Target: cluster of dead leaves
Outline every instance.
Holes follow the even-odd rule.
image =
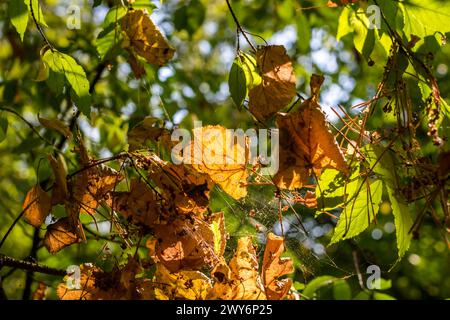
[[[284,250],[284,239],[269,233],[261,270],[260,270],[255,248],[250,237],[239,238],[235,255],[227,264],[223,257],[215,265],[211,273],[211,278],[200,271],[185,269],[173,272],[157,259],[156,268],[152,279],[147,279],[143,276],[141,264],[133,257],[129,256],[128,261],[124,266],[115,268],[110,272],[106,272],[90,264],[85,264],[80,266],[81,275],[78,287],[68,286],[72,283],[71,275],[66,276],[65,281],[58,286],[57,293],[60,299],[74,300],[149,299],[168,300],[177,299],[200,300],[266,300],[277,300],[290,298],[289,293],[292,283],[291,279],[281,279],[279,278],[294,271],[292,259],[282,257]],[[150,254],[154,257],[155,252],[151,249]],[[152,248],[153,246],[149,240],[148,246]]]
[[[79,219],[81,212],[93,215],[96,211],[101,202],[108,203],[110,197],[110,193],[119,182],[123,179],[123,175],[110,168],[103,165],[98,165],[89,156],[81,139],[78,136],[78,144],[76,152],[79,154],[82,167],[72,180],[68,175],[66,166],[62,155],[55,157],[50,154],[48,159],[54,175],[54,180],[50,193],[37,184],[28,191],[23,204],[23,216],[26,221],[37,228],[41,227],[55,205],[64,205],[66,212],[66,216],[51,224],[47,228],[43,242],[48,251],[53,254],[68,246],[79,242],[85,238],[82,226]]]

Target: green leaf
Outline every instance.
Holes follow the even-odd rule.
[[[85,115],[89,116],[90,112],[90,103],[89,82],[86,77],[84,69],[70,56],[54,50],[53,51],[49,49],[44,54],[42,58],[43,60],[54,73],[64,75],[67,82],[73,91],[72,97],[74,100],[77,106]]]
[[[353,194],[355,191],[357,186],[359,174],[359,167],[356,167],[351,174],[350,178],[346,178],[340,171],[333,169],[326,169],[321,175],[317,183],[316,190],[315,192],[318,200],[318,206],[319,210],[316,211],[316,216],[321,214],[321,212],[333,210],[340,207],[344,204],[344,195]]]
[[[298,16],[295,21],[296,21],[297,33],[297,47],[301,53],[307,53],[310,47],[311,33],[311,28],[308,20],[305,13],[300,12]]]
[[[374,292],[373,295],[373,300],[396,300],[395,298],[387,294],[378,292]]]
[[[122,42],[122,34],[118,28],[117,32],[114,24],[110,24],[109,26],[100,32],[98,36],[94,42],[94,44],[101,59],[104,60],[108,53],[111,52],[116,45]]]
[[[374,145],[368,145],[362,150],[370,164],[371,168],[374,167],[373,171],[377,174],[381,176],[381,179],[386,186],[394,217],[396,231],[398,254],[399,258],[401,258],[409,248],[412,236],[409,231],[414,223],[410,214],[410,209],[404,198],[400,195],[398,193],[399,188],[395,174],[395,170],[396,166],[394,160],[388,152],[384,152],[382,147]]]
[[[369,29],[369,21],[363,9],[359,7],[358,11],[352,13],[350,17],[350,22],[354,30],[354,35],[353,40],[355,48],[367,59],[369,59],[375,45],[375,29]]]
[[[20,36],[22,42],[23,41],[24,35],[27,27],[29,15],[27,6],[23,0],[15,0],[13,1],[9,1],[8,8],[8,12],[11,22]]]
[[[243,70],[241,61],[238,56],[234,61],[231,68],[229,75],[228,83],[231,96],[236,106],[240,109],[247,94],[246,78],[244,70]]]
[[[445,33],[450,32],[450,25],[448,22],[450,19],[450,6],[438,1],[434,0],[423,1],[419,0],[407,0],[400,4],[403,10],[404,20],[404,28],[403,30],[407,38],[411,39],[411,33],[423,39],[425,37],[429,35],[434,35],[435,32]]]
[[[122,6],[118,6],[111,8],[106,15],[102,25],[104,29],[105,28],[107,28],[112,24],[116,25],[115,24],[127,13],[127,9]]]
[[[349,284],[344,280],[337,280],[337,281],[333,283],[333,296],[335,300],[350,300],[351,298],[351,290]]]
[[[353,26],[350,23],[350,17],[353,11],[353,10],[348,7],[344,7],[339,17],[338,24],[336,39],[339,40],[341,39],[348,34],[352,33],[354,30]]]
[[[315,299],[317,295],[316,294],[317,291],[322,288],[330,285],[338,279],[332,276],[324,275],[326,276],[320,276],[315,278],[307,284],[305,288],[302,293],[302,295],[306,297],[308,299]]]
[[[145,9],[151,14],[154,8],[155,10],[156,6],[156,5],[149,0],[135,0],[131,5],[132,8],[137,9]]]
[[[8,126],[8,122],[6,117],[6,113],[4,112],[0,112],[0,144],[6,137]]]
[[[49,27],[48,26],[45,21],[44,15],[41,8],[39,1],[40,0],[31,0],[32,2],[32,6],[33,12],[37,22],[41,25],[47,27]],[[24,0],[28,8],[28,10],[31,14],[31,11],[30,0]]]
[[[194,35],[196,31],[200,29],[205,19],[206,9],[202,2],[198,0],[193,0],[188,3],[190,4],[180,6],[174,13],[174,23],[175,27],[178,31],[182,30],[186,30],[191,38]]]
[[[379,203],[380,203],[382,195],[382,182],[378,180],[370,183],[370,188],[368,185],[369,181],[361,178],[358,183],[355,192],[356,192],[360,189],[358,193],[351,197],[351,199],[341,214],[338,222],[335,228],[333,236],[330,243],[331,244],[338,242],[338,241],[351,238],[359,234],[366,229],[373,220],[378,212]]]

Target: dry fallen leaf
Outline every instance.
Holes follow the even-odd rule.
[[[65,217],[60,219],[55,223],[48,226],[47,230],[44,237],[44,245],[52,255],[64,248],[80,241],[80,239],[75,229],[68,218]]]
[[[24,219],[30,224],[37,228],[41,226],[50,212],[52,206],[51,201],[51,197],[38,185],[34,185],[28,192],[26,196],[23,204],[24,214]]]
[[[277,117],[277,126],[280,131],[280,146],[279,169],[273,180],[277,186],[283,189],[291,189],[300,188],[307,183],[311,175],[315,175],[316,178],[320,177],[322,169],[329,168],[333,168],[342,171],[347,172],[347,166],[343,155],[333,135],[329,130],[325,117],[317,101],[321,84],[324,81],[322,76],[313,75],[311,79],[311,87],[312,97],[304,101],[298,109],[288,114],[282,114]]]
[[[239,199],[246,196],[247,192],[245,184],[248,178],[247,165],[249,157],[249,148],[247,139],[243,136],[237,140],[232,132],[221,126],[206,126],[208,127],[194,128],[193,132],[194,136],[193,140],[183,149],[183,159],[185,163],[191,163],[193,168],[198,171],[209,175],[211,179],[221,187],[224,191],[235,199]]]
[[[136,54],[146,59],[150,63],[159,66],[166,64],[174,55],[175,51],[168,43],[161,33],[154,24],[150,18],[146,10],[130,10],[122,19],[122,29],[128,39],[129,44],[124,47],[132,52],[131,54],[137,53]]]
[[[291,60],[287,54],[284,46],[278,45],[265,46],[257,50],[256,55],[257,65],[261,74],[262,80],[261,84],[250,89],[249,94],[249,105],[250,111],[258,120],[262,121],[271,116],[284,107],[291,101],[296,94],[296,80]]]
[[[279,300],[285,298],[292,284],[292,279],[287,279],[279,280],[278,278],[284,275],[294,272],[293,261],[289,258],[282,258],[281,256],[284,251],[284,238],[277,236],[272,233],[269,233],[264,254],[262,269],[262,275],[267,299],[272,300]]]

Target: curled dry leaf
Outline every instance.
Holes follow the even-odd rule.
[[[48,226],[47,230],[44,237],[44,245],[52,255],[64,248],[80,241],[78,234],[75,227],[73,226],[68,217],[64,217],[59,220],[55,223]]]
[[[132,53],[130,54],[136,54],[146,59],[150,63],[159,66],[166,64],[174,55],[175,51],[168,43],[164,37],[154,24],[146,10],[130,10],[122,19],[122,30],[124,31],[129,44],[124,47]]]
[[[208,126],[193,129],[194,138],[183,150],[183,159],[184,163],[191,163],[193,168],[198,171],[206,174],[228,194],[235,199],[239,199],[246,196],[247,192],[245,184],[248,178],[247,165],[249,157],[249,151],[248,140],[243,135],[236,138],[232,131],[220,126]]]
[[[277,126],[280,130],[280,152],[279,169],[274,178],[276,185],[283,189],[291,189],[300,188],[307,182],[311,175],[315,175],[316,178],[320,177],[322,169],[329,168],[333,168],[347,173],[348,169],[344,157],[332,133],[329,131],[327,122],[319,104],[317,103],[320,87],[323,81],[323,77],[314,74],[311,79],[311,87],[312,97],[303,102],[301,106],[292,113],[281,115],[277,117]]]
[[[282,258],[281,256],[284,251],[284,238],[277,236],[272,233],[269,233],[264,254],[262,269],[262,275],[267,299],[272,300],[279,300],[285,298],[292,284],[292,279],[286,279],[280,280],[277,278],[294,272],[293,261],[289,258]]]
[[[58,132],[62,135],[68,138],[72,137],[72,133],[69,128],[63,121],[56,119],[49,119],[38,116],[38,119],[41,125],[48,129],[54,130]]]
[[[172,273],[162,264],[157,264],[157,266],[154,278],[155,283],[154,288],[155,298],[159,300],[171,300],[175,299],[194,300],[205,300],[207,293],[211,288],[210,278],[198,271],[193,271],[185,270],[173,273]]]
[[[149,170],[149,177],[161,190],[164,200],[164,205],[169,212],[176,211],[176,213],[189,214],[201,214],[206,211],[209,204],[209,193],[214,184],[207,174],[200,173],[194,170],[190,167],[184,164],[176,165],[163,161],[156,156],[151,156],[152,160]]]
[[[66,165],[62,156],[63,155],[58,154],[56,158],[51,155],[47,156],[52,169],[55,179],[52,190],[52,194],[51,201],[52,205],[60,204],[64,204],[64,201],[68,198],[69,194],[66,177],[67,177],[67,170]]]
[[[149,188],[145,182],[132,178],[129,192],[114,192],[112,195],[112,206],[113,210],[120,212],[127,220],[135,224],[141,224],[152,227],[160,223],[160,210],[155,193]]]
[[[23,204],[24,214],[24,219],[30,224],[37,228],[41,226],[50,212],[52,206],[51,203],[51,197],[38,185],[34,185],[28,192],[26,196]]]
[[[227,266],[223,260],[217,264],[211,273],[215,280],[213,287],[208,294],[208,299],[233,300],[262,300],[266,299],[263,286],[258,271],[258,262],[255,249],[252,243],[251,237],[244,237],[239,239],[235,255]]]
[[[168,224],[158,226],[155,231],[155,235],[159,241],[156,249],[156,253],[159,261],[173,273],[181,269],[199,269],[205,266],[212,266],[219,261],[219,257],[215,251],[215,235],[208,223],[201,219],[193,217],[184,219],[179,218]]]
[[[262,121],[271,116],[284,107],[291,101],[296,94],[296,80],[291,60],[287,54],[284,46],[278,45],[265,46],[257,50],[256,55],[257,65],[261,74],[262,82],[258,85],[249,90],[249,105],[250,111],[258,120]]]

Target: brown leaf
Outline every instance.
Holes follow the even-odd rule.
[[[157,254],[158,260],[167,268],[172,272],[176,272],[182,269],[199,269],[206,266],[212,266],[219,261],[220,257],[215,253],[214,234],[209,224],[203,220],[193,217],[194,218],[178,219],[166,225],[160,225],[155,230],[155,235],[158,239]]]
[[[252,243],[251,237],[244,237],[239,239],[235,255],[230,262],[228,267],[224,261],[220,262],[211,273],[215,280],[213,287],[208,294],[208,299],[235,300],[262,300],[266,299],[263,286],[258,271],[258,262],[255,249]]]
[[[102,271],[100,269],[90,264],[87,263],[80,266],[80,276],[79,285],[80,286],[76,287],[76,281],[71,282],[70,280],[75,280],[77,275],[69,275],[64,278],[64,282],[60,283],[57,288],[56,292],[60,300],[94,300],[97,296],[99,292],[99,289],[95,287],[95,274]],[[74,287],[67,286],[69,280],[70,281]]]
[[[188,214],[194,214],[199,215],[206,211],[209,204],[209,193],[214,184],[207,174],[200,173],[188,166],[183,164],[177,165],[163,161],[153,154],[151,165],[149,169],[149,177],[160,189],[164,198],[164,205],[168,211],[172,212],[174,209],[177,213]]]
[[[296,94],[296,80],[291,60],[287,54],[284,46],[278,45],[265,46],[257,50],[256,55],[257,65],[260,71],[262,79],[262,83],[249,90],[249,105],[250,111],[258,120],[262,121],[271,116],[284,107],[291,101]]]
[[[284,275],[289,274],[294,272],[293,261],[289,258],[282,258],[281,256],[284,251],[284,238],[277,236],[269,232],[263,259],[262,274],[266,294],[268,300],[281,300],[286,296],[292,284],[292,279],[287,279],[279,280],[278,278]]]
[[[66,199],[68,198],[69,194],[66,177],[67,177],[67,169],[63,158],[59,153],[56,159],[50,154],[48,157],[55,179],[52,190],[52,195],[51,199],[52,205],[59,204],[63,204]]]
[[[72,133],[69,128],[63,121],[56,119],[49,119],[38,116],[38,119],[41,125],[48,129],[54,130],[58,132],[62,135],[68,138],[72,137]]]
[[[279,170],[275,176],[274,181],[278,187],[285,189],[290,189],[301,188],[309,179],[312,174],[319,178],[322,170],[326,168],[332,168],[346,172],[348,169],[343,155],[332,133],[329,131],[327,122],[319,104],[317,103],[320,86],[323,81],[323,77],[314,75],[311,79],[311,87],[312,97],[304,102],[297,110],[288,114],[284,114],[277,117],[277,126],[280,131],[280,155]]]
[[[171,144],[171,135],[169,131],[164,128],[158,127],[158,123],[162,120],[149,116],[130,130],[127,135],[128,136],[129,150],[131,152],[143,147],[145,142],[148,140],[156,142],[156,141],[160,141],[170,148]]]
[[[235,199],[239,199],[246,196],[247,192],[245,184],[248,178],[247,165],[249,157],[249,152],[248,141],[243,135],[241,139],[235,139],[231,131],[221,126],[208,126],[193,129],[194,138],[190,143],[183,151],[183,157],[185,162],[191,163],[193,168],[199,172],[207,174],[216,183],[228,194]]]
[[[65,217],[60,219],[55,223],[48,226],[44,239],[44,245],[52,255],[64,248],[80,241],[80,239],[75,229],[67,217]]]
[[[131,222],[135,224],[141,224],[152,227],[160,223],[160,210],[155,193],[149,188],[145,182],[136,179],[132,179],[131,182],[130,192],[115,192],[112,196],[112,209],[119,212]]]
[[[39,283],[38,281],[38,285],[35,291],[33,292],[32,296],[32,300],[44,300],[46,299],[47,285],[44,283],[40,281]]]
[[[105,201],[109,199],[109,192],[113,190],[116,185],[125,177],[122,174],[113,169],[103,165],[96,165],[94,167],[84,170],[75,176],[75,180],[73,186],[73,195],[75,199],[81,206],[82,211],[90,214],[94,214],[101,201]]]
[[[28,192],[26,196],[23,204],[24,214],[24,219],[30,224],[37,228],[41,226],[50,212],[52,206],[51,203],[51,197],[37,184],[31,188]]]
[[[167,42],[161,33],[154,24],[150,18],[146,10],[130,10],[122,19],[122,29],[129,41],[129,45],[126,48],[146,59],[150,63],[159,66],[166,64],[174,55],[175,51]]]

